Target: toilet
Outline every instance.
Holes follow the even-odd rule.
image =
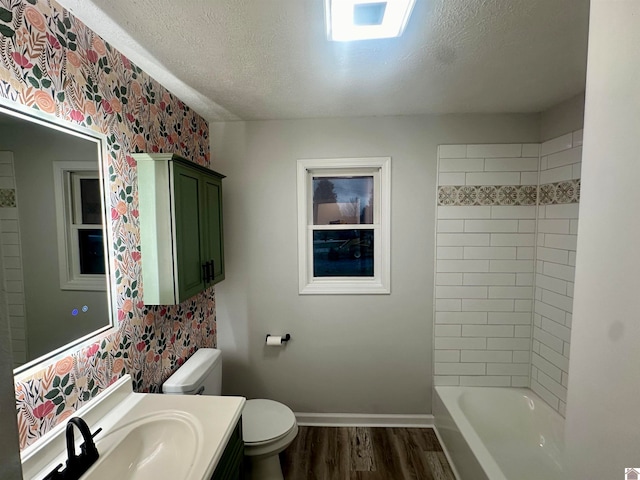
[[[283,480],[278,454],[287,448],[295,438],[298,432],[298,428],[295,416],[291,409],[277,401],[262,399],[253,399],[246,402],[242,415],[243,438],[245,445],[244,455],[249,459],[250,478],[266,480]],[[195,352],[163,385],[163,394],[221,395],[222,367],[222,353],[219,349],[203,348]]]

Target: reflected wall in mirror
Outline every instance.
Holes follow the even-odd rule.
[[[104,245],[104,204],[100,176],[100,140],[94,138],[0,111],[0,278],[5,295],[0,304],[9,317],[14,367],[21,370],[43,356],[50,356],[70,344],[112,327],[108,278],[108,255]]]

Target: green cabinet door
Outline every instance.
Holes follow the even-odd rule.
[[[175,235],[176,247],[175,251],[178,281],[178,300],[181,302],[195,295],[207,287],[203,273],[203,259],[205,255],[205,228],[201,221],[203,211],[201,198],[204,192],[202,177],[199,172],[178,162],[173,162]]]
[[[213,261],[213,277],[208,279],[210,284],[214,284],[224,280],[225,275],[224,264],[223,220],[222,217],[222,196],[221,179],[209,176],[203,176],[204,201],[202,207],[202,213],[204,217],[205,233],[205,248],[207,261]]]

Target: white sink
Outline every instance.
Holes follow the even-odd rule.
[[[141,394],[132,392],[130,376],[126,375],[88,404],[79,409],[75,416],[83,418],[92,432],[103,428],[94,438],[99,455],[98,461],[82,476],[81,480],[150,480],[165,479],[188,480],[209,480],[240,417],[246,400],[242,397],[224,397],[185,395]],[[56,465],[66,463],[65,422],[55,428],[39,441],[22,452],[23,479],[28,480],[42,480]],[[76,452],[83,439],[75,429]]]
[[[112,430],[95,443],[99,452],[104,451],[96,463],[85,475],[86,480],[120,480],[148,478],[152,479],[165,478],[178,479],[187,478],[191,475],[203,436],[201,430],[192,416],[181,412],[167,411],[157,413]],[[115,444],[110,450],[105,451],[102,446],[109,443]]]

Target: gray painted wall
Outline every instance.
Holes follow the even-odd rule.
[[[632,0],[592,0],[590,4],[590,25],[581,194],[575,282],[575,294],[565,438],[566,448],[572,469],[568,478],[622,478],[626,468],[637,466],[640,425],[638,410],[640,403],[640,275],[640,257],[638,253],[640,190],[637,185],[640,172],[638,137],[640,129],[640,99],[638,85],[640,74],[640,2]]]
[[[541,113],[540,118],[540,143],[557,137],[583,128],[584,121],[585,103],[585,94],[583,92],[560,103]]]
[[[436,153],[438,144],[535,142],[539,140],[539,114],[525,115],[463,115],[360,118],[211,123],[212,167],[228,176],[224,181],[225,248],[226,280],[216,287],[218,342],[224,357],[223,393],[277,399],[298,412],[415,414],[431,413],[433,296],[436,177]],[[296,182],[296,159],[355,156],[392,156],[392,184],[391,295],[302,296],[298,294]],[[265,348],[265,334],[291,333],[293,339],[285,349]]]

